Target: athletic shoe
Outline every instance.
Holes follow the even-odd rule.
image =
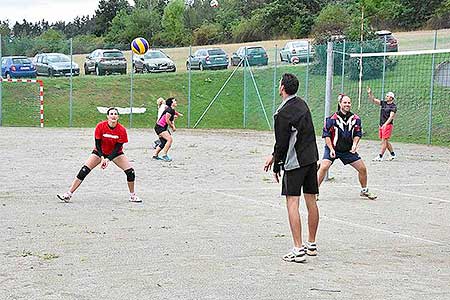
[[[309,256],[317,256],[317,247],[316,243],[314,243],[306,242],[305,249],[306,247],[306,254]]]
[[[373,193],[368,191],[369,190],[363,191],[365,190],[361,190],[360,195],[362,197],[367,197],[368,199],[373,200],[377,198],[377,195]]]
[[[135,195],[130,195],[129,202],[134,202],[139,203],[143,201],[137,196]]]
[[[378,155],[376,157],[371,160],[374,161],[379,161],[379,162],[383,161],[383,158]]]
[[[306,259],[306,254],[304,248],[303,248],[298,252],[294,251],[294,249],[293,248],[290,252],[283,256],[283,260],[289,262],[304,262]]]
[[[161,157],[162,160],[166,162],[170,162],[173,160],[167,155],[165,155]]]
[[[70,202],[71,198],[71,194],[70,196],[67,192],[65,193],[61,195],[62,194],[57,194],[57,197],[62,201],[67,203]]]
[[[158,156],[153,156],[151,157],[155,160],[162,160],[162,158]]]
[[[391,161],[395,159],[396,159],[396,155],[394,154],[395,155],[391,155],[388,160]]]

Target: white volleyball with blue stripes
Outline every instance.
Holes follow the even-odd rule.
[[[131,44],[131,50],[136,54],[140,55],[144,54],[148,51],[149,47],[149,44],[145,38],[139,37],[133,40]]]

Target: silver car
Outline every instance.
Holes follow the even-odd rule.
[[[149,50],[143,55],[133,55],[133,69],[135,73],[147,73],[168,72],[175,72],[176,68],[175,63],[164,53],[160,50]]]
[[[50,76],[48,77],[57,76],[71,76],[71,65],[72,67],[72,76],[78,76],[80,72],[79,66],[72,61],[72,65],[70,59],[67,55],[59,53],[42,53],[36,55],[33,60],[36,68],[37,75]]]
[[[314,57],[314,53],[310,43],[305,40],[298,40],[294,41],[287,42],[285,46],[280,51],[280,57],[281,61],[286,61],[290,63],[297,63],[301,60],[307,60],[309,56],[310,61]]]

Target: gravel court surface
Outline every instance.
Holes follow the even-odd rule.
[[[318,235],[319,257],[309,258],[305,264],[285,263],[280,258],[292,246],[284,200],[280,195],[280,186],[272,182],[271,175],[262,171],[265,158],[272,151],[273,134],[269,132],[222,130],[180,130],[175,133],[172,163],[152,161],[150,146],[155,137],[152,129],[129,130],[129,142],[124,149],[136,170],[138,195],[145,201],[141,204],[129,203],[125,174],[112,164],[106,170],[94,169],[68,204],[58,202],[55,195],[66,190],[93,147],[93,129],[15,128],[0,127],[4,142],[0,144],[2,156],[0,180],[0,299],[285,299],[295,297],[306,297],[310,299],[405,299],[447,299],[450,292],[450,226],[449,217],[450,195],[450,149],[446,148],[393,143],[399,158],[395,161],[371,162],[380,147],[377,141],[362,141],[360,153],[366,162],[369,174],[369,187],[380,196],[376,201],[360,199],[356,172],[337,161],[330,171],[335,180],[322,184],[319,205],[321,216]],[[301,211],[303,224],[307,223],[303,201]],[[319,150],[322,154],[323,141],[318,137]]]

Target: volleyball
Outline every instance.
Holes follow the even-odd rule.
[[[210,6],[214,8],[217,8],[219,5],[218,0],[211,0],[210,2]]]
[[[131,44],[131,50],[136,54],[140,55],[144,54],[148,51],[149,47],[149,44],[146,39],[142,38],[143,37],[138,37],[133,40]]]

